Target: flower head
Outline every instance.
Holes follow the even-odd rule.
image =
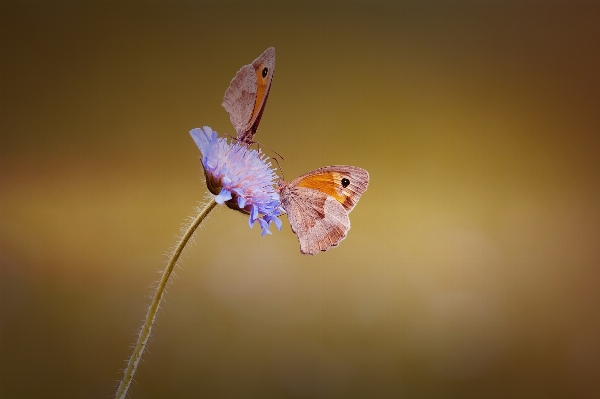
[[[191,130],[190,134],[202,153],[201,159],[205,174],[207,187],[212,194],[216,195],[215,201],[220,204],[225,204],[230,208],[248,214],[250,228],[257,220],[262,230],[262,235],[270,234],[269,227],[271,220],[280,231],[282,223],[277,216],[281,215],[281,204],[278,192],[273,186],[276,175],[267,157],[259,151],[250,149],[244,144],[235,143],[231,144],[224,138],[219,138],[216,132],[206,125],[203,129],[197,128]]]

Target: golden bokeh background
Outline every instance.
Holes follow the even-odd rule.
[[[220,207],[201,228],[170,289],[131,392],[131,398],[465,398],[591,398],[600,395],[600,4],[595,2],[212,2],[1,2],[0,7],[1,56],[0,395],[4,398],[57,397],[106,398],[113,394],[149,301],[148,297],[182,224],[205,195],[197,148],[187,132],[207,124],[221,134],[234,132],[220,101],[235,72],[271,45],[277,48],[277,63],[271,94],[256,138],[268,154],[281,153],[286,180],[318,167],[335,164],[357,165],[370,171],[371,185],[351,215],[352,229],[339,247],[313,257],[303,256],[285,218],[283,231],[264,237],[239,214]]]

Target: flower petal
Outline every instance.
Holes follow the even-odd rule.
[[[203,148],[207,148],[207,140],[202,129],[198,128],[194,128],[189,132],[194,141],[199,149],[202,151]]]
[[[219,204],[223,204],[224,202],[229,200],[232,199],[232,196],[230,191],[223,188],[219,194],[215,197],[215,201]]]
[[[282,227],[282,222],[279,218],[275,217],[270,220],[273,221],[278,230],[281,231]]]
[[[249,223],[250,227],[253,227],[254,224],[258,218],[258,207],[255,205],[251,205],[251,209],[249,219]]]
[[[246,201],[244,197],[243,196],[239,196],[237,197],[238,201],[238,206],[240,209],[244,209],[245,205],[246,205]]]
[[[262,218],[259,218],[258,221],[260,226],[262,230],[261,236],[263,236],[267,234],[272,234],[269,230],[269,223]]]

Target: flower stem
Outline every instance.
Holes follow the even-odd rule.
[[[164,271],[149,308],[145,320],[138,337],[133,353],[130,358],[115,396],[118,399],[124,399],[131,383],[151,332],[152,326],[155,320],[158,309],[171,274],[178,259],[189,240],[197,228],[209,213],[217,204],[213,198],[199,213],[190,225],[181,239],[173,253],[167,266]]]

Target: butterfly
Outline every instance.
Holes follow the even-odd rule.
[[[237,133],[237,140],[249,145],[253,143],[253,137],[255,134],[262,116],[268,97],[273,77],[275,62],[275,49],[271,47],[267,49],[255,60],[251,64],[243,66],[232,80],[228,88],[225,93],[222,105],[229,114],[231,122]]]
[[[292,230],[298,237],[301,253],[313,255],[337,245],[345,238],[350,227],[349,214],[367,188],[369,180],[369,175],[367,171],[356,166],[337,165],[317,169],[300,176],[289,183],[282,180],[278,183],[282,207],[286,213]]]

